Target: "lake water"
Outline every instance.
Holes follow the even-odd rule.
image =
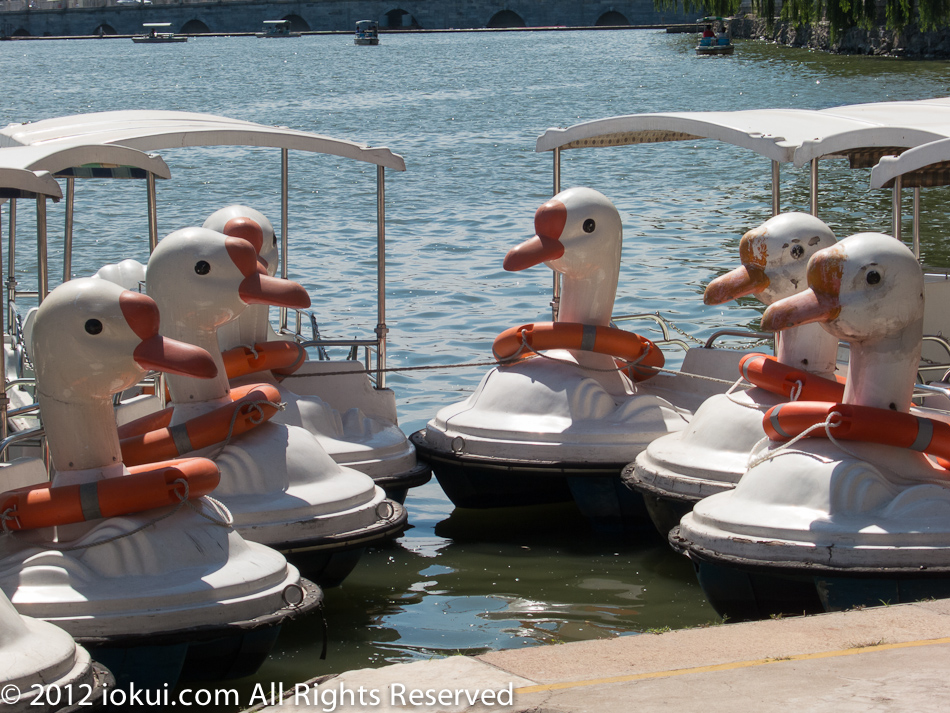
[[[214,113],[388,147],[406,158],[407,173],[387,172],[389,365],[395,367],[485,363],[498,331],[548,316],[552,273],[542,266],[514,274],[500,268],[506,250],[533,234],[533,213],[551,194],[551,156],[534,152],[535,140],[546,128],[627,113],[779,107],[822,108],[842,104],[942,96],[950,87],[947,63],[834,56],[740,40],[732,58],[696,58],[693,37],[650,30],[386,35],[379,47],[355,47],[349,36],[311,36],[283,41],[205,37],[174,45],[136,45],[127,40],[0,42],[5,98],[0,110],[2,124],[84,112],[123,109],[171,109]],[[454,511],[435,482],[411,493],[408,506],[413,527],[391,548],[368,553],[344,585],[326,594],[330,638],[328,659],[321,662],[322,626],[315,617],[289,626],[260,674],[238,685],[247,693],[255,682],[296,682],[325,673],[417,659],[701,625],[716,621],[686,561],[661,542],[594,536],[569,507],[511,515]],[[757,326],[759,312],[752,301],[710,309],[701,303],[703,286],[736,263],[739,237],[771,215],[770,164],[766,159],[710,142],[564,152],[561,186],[587,185],[606,193],[622,212],[625,236],[617,313],[660,312],[697,339],[723,327]],[[375,322],[375,167],[336,159],[290,154],[291,274],[309,289],[326,338],[368,336]],[[279,223],[279,156],[262,148],[163,151],[173,176],[159,185],[159,232],[202,223],[209,213],[232,202],[249,203]],[[86,182],[77,186],[74,275],[84,275],[119,257],[147,258],[145,189],[141,182]],[[822,216],[841,237],[861,230],[890,231],[890,193],[868,191],[868,171],[849,171],[843,161],[822,166]],[[442,406],[460,400],[477,385],[487,366],[391,373],[403,430],[416,431]],[[950,265],[940,226],[948,206],[942,190],[924,191],[923,250],[929,264]],[[807,172],[784,168],[783,209],[808,210]],[[50,205],[52,275],[60,274],[58,245],[64,208]],[[19,222],[21,244],[29,244],[32,209],[25,204]],[[32,264],[26,259],[18,264],[24,283],[32,280]]]

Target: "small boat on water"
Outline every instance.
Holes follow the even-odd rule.
[[[924,318],[924,274],[913,253],[897,239],[878,233],[861,233],[814,254],[808,267],[808,290],[769,305],[762,318],[762,328],[780,330],[815,321],[852,346],[846,385],[841,402],[799,401],[773,406],[762,419],[770,440],[750,454],[750,467],[733,490],[701,500],[670,535],[671,543],[690,557],[709,601],[720,613],[739,620],[909,601],[950,595],[950,487],[945,467],[950,450],[950,412],[910,412],[920,358]]]
[[[292,30],[292,24],[290,20],[284,19],[280,20],[263,20],[263,31],[255,34],[261,38],[277,38],[300,37],[301,33]]]
[[[411,440],[430,463],[442,487],[457,506],[483,508],[558,502],[574,498],[599,530],[637,529],[647,523],[641,500],[619,483],[625,459],[638,454],[652,439],[685,428],[692,411],[709,393],[700,385],[685,402],[666,384],[672,377],[655,375],[649,368],[663,366],[663,354],[653,342],[610,324],[620,270],[621,220],[616,208],[602,193],[579,186],[560,193],[539,208],[535,216],[536,236],[509,251],[503,264],[506,270],[519,271],[543,262],[564,278],[557,321],[512,327],[499,335],[492,350],[501,364],[489,372],[469,399],[443,409]]]
[[[946,365],[936,361],[947,342],[939,336],[947,331],[944,306],[950,285],[945,271],[919,268],[919,219],[914,222],[914,254],[890,236],[861,234],[817,255],[809,267],[809,291],[769,306],[762,325],[786,330],[810,320],[820,320],[833,335],[853,342],[847,389],[840,403],[793,403],[770,409],[762,423],[772,442],[752,454],[753,463],[734,491],[702,500],[671,534],[671,542],[692,558],[702,586],[716,610],[735,618],[758,618],[781,613],[837,610],[950,595],[950,535],[946,523],[950,497],[942,449],[950,440],[946,425],[950,418]],[[871,172],[871,187],[894,189],[894,235],[900,235],[901,190],[913,186],[917,206],[921,187],[947,185],[950,139],[920,145],[897,156],[883,156]],[[927,389],[921,384],[933,363],[944,377]],[[911,389],[916,397],[938,392],[923,401],[926,407],[910,407]],[[814,426],[805,440],[788,441]]]
[[[66,709],[81,698],[91,706],[97,706],[102,697],[104,687],[114,686],[115,681],[108,669],[93,661],[87,651],[75,643],[70,634],[49,622],[21,615],[13,606],[6,594],[0,590],[0,663],[0,690],[9,691],[8,686],[14,686],[19,695],[17,701],[4,697],[4,709],[13,713],[34,710],[52,712]],[[6,198],[36,198],[40,204],[49,198],[57,200],[62,196],[59,186],[49,173],[12,168],[0,168],[0,188]],[[0,487],[7,487],[12,481],[4,471],[12,465],[8,463],[0,467]],[[0,351],[0,366],[4,366],[6,350]],[[65,695],[41,695],[58,690]]]
[[[776,336],[776,357],[746,355],[740,363],[740,373],[755,385],[751,389],[711,396],[696,412],[687,429],[654,440],[623,472],[624,484],[642,494],[651,517],[659,532],[665,536],[698,501],[712,494],[733,488],[746,469],[750,450],[763,438],[762,415],[768,409],[793,397],[809,399],[832,392],[837,401],[844,387],[834,379],[839,341],[815,323],[787,329]],[[835,236],[825,223],[810,214],[784,212],[745,234],[740,243],[741,267],[714,280],[705,288],[705,304],[714,305],[751,295],[768,305],[805,289],[807,260],[817,251],[834,244]]]
[[[378,22],[371,20],[361,20],[356,22],[356,28],[354,42],[357,45],[379,45],[379,27]]]
[[[395,404],[380,401],[371,406],[372,391],[367,382],[363,382],[363,394],[359,399],[350,386],[348,393],[335,393],[321,386],[320,370],[325,370],[326,361],[300,361],[291,347],[293,340],[287,335],[278,335],[270,325],[266,306],[250,305],[240,316],[218,328],[218,345],[228,358],[232,386],[266,381],[278,389],[285,408],[273,417],[274,422],[304,427],[316,437],[336,462],[371,476],[386,492],[387,496],[400,504],[404,503],[410,489],[426,483],[432,477],[429,464],[417,460],[415,450],[396,424]],[[204,222],[203,226],[230,235],[230,226],[248,221],[261,228],[259,259],[270,276],[276,275],[279,264],[279,254],[275,232],[269,218],[247,206],[235,205],[219,209]],[[288,367],[275,370],[263,367],[278,348],[293,360]],[[347,367],[345,362],[331,362],[338,369]]]
[[[231,390],[215,329],[243,312],[248,303],[301,309],[309,306],[309,296],[300,284],[258,273],[257,252],[248,241],[203,228],[190,228],[176,231],[162,240],[151,256],[146,271],[146,292],[156,300],[166,323],[165,335],[212,351],[219,375],[211,379],[196,379],[186,375],[167,375],[170,408],[124,424],[119,430],[125,461],[134,463],[151,456],[155,437],[183,428],[190,434],[187,446],[173,445],[172,458],[192,453],[211,456],[221,469],[223,481],[215,493],[233,515],[235,528],[248,540],[266,544],[280,551],[322,586],[338,585],[353,568],[366,546],[390,540],[406,527],[406,509],[385,497],[385,492],[366,475],[337,464],[309,431],[299,426],[270,421],[281,399],[279,391],[269,384],[253,382]],[[228,424],[235,406],[241,402],[264,410],[246,423],[247,430],[229,437]],[[202,436],[204,427],[220,421],[218,431]]]
[[[385,385],[385,289],[382,269],[378,271],[376,339],[322,340],[315,328],[312,341],[300,334],[301,320],[298,312],[296,331],[288,329],[288,310],[282,309],[281,324],[273,331],[265,308],[250,323],[253,329],[237,329],[234,346],[251,352],[268,350],[258,343],[270,339],[314,350],[319,357],[299,365],[293,377],[293,392],[305,395],[308,406],[322,409],[322,423],[334,426],[323,442],[334,441],[332,457],[369,475],[398,501],[404,499],[408,488],[424,483],[431,477],[428,466],[416,460],[415,451],[396,424],[395,396]],[[383,192],[384,167],[404,170],[402,159],[386,149],[377,149],[309,133],[264,126],[217,117],[177,112],[117,112],[51,120],[41,131],[45,150],[52,152],[57,145],[65,152],[76,133],[101,144],[103,155],[97,159],[84,154],[80,165],[100,164],[121,140],[151,151],[179,145],[267,145],[281,148],[285,157],[289,148],[350,158],[377,165],[377,191]],[[311,551],[310,565],[333,550],[348,550],[350,566],[365,545],[395,535],[405,522],[405,511],[398,502],[380,502],[372,532],[355,533],[351,527]],[[129,175],[150,180],[149,202],[154,205],[154,178],[170,175],[161,158],[151,155],[160,165],[144,165],[134,170],[128,167],[132,160],[145,160],[140,152],[123,147],[130,154],[127,160],[115,155],[107,163],[118,169],[101,169],[91,174],[84,169],[63,168],[68,159],[59,157],[56,171],[67,178],[67,197],[74,189],[73,177],[91,175]],[[281,216],[283,229],[279,239],[266,217],[241,205],[242,215],[253,214],[267,229],[267,269],[286,276],[288,256],[287,212]],[[124,400],[117,415],[121,424],[159,410],[160,405],[156,397],[141,396]],[[368,357],[365,365],[351,359],[329,360],[325,350],[337,347],[364,349]],[[378,260],[383,261],[385,253],[384,212],[379,201],[377,234]],[[127,286],[137,285],[145,270],[140,264],[128,277]],[[150,244],[158,245],[155,213],[150,212]],[[349,569],[336,567],[337,575],[320,580],[327,584],[337,583]],[[30,137],[10,126],[16,143],[30,143]],[[254,369],[250,379],[267,380],[260,368]],[[71,224],[67,229],[67,254],[71,252]],[[372,501],[376,496],[372,485],[365,491]],[[281,186],[285,194],[288,188],[286,172]],[[214,225],[221,230],[231,215]],[[62,140],[45,138],[62,133]],[[226,211],[216,212],[215,220],[225,215]],[[376,363],[371,366],[369,358],[376,355]]]
[[[705,28],[695,49],[697,55],[704,56],[724,56],[733,55],[735,48],[729,36],[724,18],[720,17],[705,17],[696,21],[704,24]]]
[[[123,464],[111,396],[137,383],[149,368],[209,378],[217,371],[208,352],[159,336],[159,312],[153,300],[103,280],[83,278],[66,282],[49,293],[35,312],[30,331],[37,394],[54,472],[52,482],[42,459],[21,458],[2,469],[5,491],[0,496],[4,537],[0,538],[0,587],[21,614],[53,622],[67,631],[113,672],[119,686],[160,689],[183,679],[212,680],[253,674],[269,653],[283,622],[320,604],[323,592],[308,582],[275,550],[245,540],[231,527],[228,512],[206,497],[221,479],[215,463],[203,458],[161,460],[130,468]]]
[[[144,35],[137,35],[132,38],[133,43],[144,43],[148,44],[159,43],[178,43],[187,41],[189,37],[164,30],[172,26],[171,22],[151,22],[149,23],[143,23],[143,27],[147,29]]]

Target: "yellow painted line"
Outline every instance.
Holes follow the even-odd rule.
[[[879,651],[883,651],[940,644],[950,644],[950,637],[936,639],[877,645],[816,653],[802,654],[779,658],[769,658],[723,664],[619,676],[596,679],[529,686],[514,689],[515,693],[522,694],[607,684],[730,670],[794,661],[800,661],[840,657]]]

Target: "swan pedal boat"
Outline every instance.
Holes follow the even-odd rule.
[[[751,464],[734,489],[700,500],[670,534],[670,543],[691,558],[704,591],[718,613],[740,620],[950,596],[950,484],[945,467],[926,452],[941,452],[950,413],[934,409],[909,412],[920,355],[924,318],[924,278],[913,252],[892,237],[876,233],[857,234],[813,255],[808,266],[808,290],[771,304],[763,316],[762,329],[779,330],[819,321],[831,334],[852,344],[843,403],[790,404],[816,414],[855,410],[883,416],[862,416],[865,431],[884,416],[912,424],[917,435],[894,428],[880,429],[873,441],[849,439],[846,432],[834,439],[839,418],[813,415],[809,437],[788,443],[801,429],[785,432],[778,405],[762,419],[771,439],[751,454]]]
[[[160,688],[184,680],[214,680],[250,675],[264,662],[284,622],[321,604],[322,591],[306,580],[275,550],[244,540],[231,526],[226,512],[206,498],[187,499],[187,490],[176,507],[155,499],[146,511],[139,506],[115,516],[103,517],[102,485],[120,489],[131,473],[122,462],[111,395],[137,382],[149,368],[208,377],[215,373],[214,362],[206,351],[160,336],[158,308],[150,298],[105,281],[87,278],[72,280],[49,293],[36,312],[31,334],[38,396],[54,471],[52,483],[43,460],[21,458],[0,469],[5,483],[4,502],[24,488],[42,497],[78,492],[81,508],[57,511],[54,527],[44,523],[27,530],[18,513],[33,497],[24,495],[1,514],[6,532],[0,539],[0,588],[21,614],[59,625],[115,675],[118,687]],[[216,467],[209,461],[194,458],[195,465],[219,478]]]
[[[780,170],[782,164],[793,163],[797,166],[811,166],[811,214],[818,215],[819,162],[823,159],[847,157],[852,168],[870,167],[882,157],[946,137],[950,114],[950,101],[946,97],[914,101],[882,102],[832,107],[820,110],[771,109],[713,112],[676,112],[635,114],[603,118],[564,128],[551,128],[537,138],[536,152],[550,152],[553,159],[554,193],[559,192],[561,183],[561,153],[569,151],[677,142],[693,147],[697,140],[717,141],[750,151],[771,161],[772,216],[781,214]],[[713,376],[733,382],[738,375],[738,355],[719,349],[690,349],[686,355],[680,372]],[[483,458],[487,477],[492,477],[492,465],[497,486],[502,488],[508,477],[504,471],[521,466],[532,467],[532,463],[494,463]],[[465,456],[451,452],[451,439],[441,446],[438,454],[426,454],[427,458],[440,458],[452,463]],[[948,363],[946,347],[931,341],[935,365]],[[554,469],[582,467],[590,464],[558,461],[548,457],[545,464]],[[662,374],[642,383],[645,389],[662,382]],[[518,457],[517,446],[504,444],[513,459]],[[723,392],[724,388],[707,391],[709,397]],[[939,330],[927,329],[927,335],[936,335]],[[554,305],[560,299],[555,286]],[[669,520],[675,518],[675,512],[667,512]],[[928,289],[940,286],[928,282]]]
[[[654,438],[684,429],[694,410],[713,393],[723,392],[737,370],[740,353],[721,349],[690,349],[680,371],[673,375],[660,373],[640,382],[627,376],[616,361],[613,346],[602,350],[591,335],[591,345],[564,343],[560,349],[546,346],[524,358],[502,359],[502,364],[488,372],[474,393],[465,401],[444,408],[411,439],[456,507],[483,508],[530,505],[575,500],[597,530],[640,530],[650,527],[642,497],[623,486],[619,474]],[[577,187],[560,193],[536,211],[534,238],[511,250],[505,260],[506,270],[521,270],[543,262],[565,279],[557,321],[550,327],[544,323],[508,330],[495,343],[542,328],[546,330],[583,325],[585,330],[600,330],[604,338],[636,347],[637,336],[611,326],[611,312],[618,282],[621,241],[621,218],[612,203],[598,191]],[[655,345],[649,348],[653,366],[662,366],[663,357]]]
[[[0,146],[9,157],[25,150],[33,153],[17,160],[66,180],[66,201],[72,201],[77,179],[113,177],[146,179],[148,189],[150,249],[158,245],[156,179],[170,178],[170,170],[157,151],[185,146],[250,146],[279,148],[285,166],[291,150],[338,157],[376,166],[376,195],[383,196],[386,170],[405,171],[403,158],[384,147],[373,147],[317,134],[200,113],[134,110],[84,114],[8,126],[0,131]],[[388,327],[385,320],[385,203],[377,199],[377,318],[372,338],[331,340],[322,338],[316,328],[316,315],[281,308],[275,328],[258,315],[230,334],[252,348],[255,343],[247,338],[292,339],[313,355],[282,388],[323,403],[322,422],[332,427],[324,442],[334,459],[372,477],[391,499],[403,504],[408,490],[428,482],[432,469],[416,459],[415,450],[398,426],[395,395],[385,384]],[[290,260],[288,221],[289,174],[284,170],[281,181],[281,229],[274,246],[269,270],[287,278]],[[72,246],[72,219],[66,216],[64,280],[70,278]],[[344,347],[365,352],[365,361],[329,358],[326,350]],[[161,407],[138,400],[130,419]],[[44,292],[46,279],[44,263],[38,292]],[[301,326],[310,323],[314,334],[305,337]],[[8,298],[17,304],[15,286]],[[41,245],[45,255],[45,225]]]
[[[369,476],[336,463],[310,430],[271,419],[229,440],[221,433],[210,437],[209,445],[189,437],[187,446],[195,455],[212,457],[222,471],[222,483],[215,492],[234,516],[235,527],[245,538],[277,549],[321,586],[337,586],[351,571],[368,545],[381,543],[401,533],[408,518],[404,507],[388,499]],[[233,395],[218,346],[217,329],[242,315],[250,304],[298,307],[309,305],[309,298],[300,284],[260,273],[257,251],[251,241],[196,227],[176,231],[162,240],[150,258],[146,272],[146,290],[160,306],[166,336],[209,350],[218,369],[217,376],[208,380],[173,374],[166,376],[171,407],[167,428],[170,435],[177,428],[198,429],[198,419],[214,418],[213,414],[232,405]],[[265,407],[280,403],[281,395],[266,382],[241,388]],[[144,436],[134,421],[119,429],[131,448],[151,440],[149,418],[145,417]]]
[[[761,418],[767,409],[788,400],[789,396],[758,386],[748,389],[712,396],[698,409],[686,429],[656,439],[623,471],[622,480],[630,488],[642,494],[654,525],[664,537],[698,501],[712,494],[733,488],[746,469],[750,450],[765,436]],[[707,305],[719,304],[751,294],[767,305],[800,291],[806,287],[806,266],[812,254],[835,243],[835,236],[829,227],[816,217],[802,213],[786,213],[774,217],[744,235],[740,242],[741,267],[715,279],[706,288],[704,300]],[[833,380],[837,365],[838,340],[815,323],[797,326],[779,333],[776,339],[776,369],[796,370],[807,385],[807,375],[814,374],[823,386]]]

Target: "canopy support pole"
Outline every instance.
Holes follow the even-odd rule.
[[[901,239],[902,223],[902,198],[901,194],[902,190],[902,176],[897,176],[894,181],[892,196],[892,229],[893,237],[899,240]]]
[[[810,184],[810,189],[811,193],[810,200],[810,211],[813,216],[818,217],[818,158],[811,159]]]
[[[149,228],[149,246],[150,254],[157,248],[158,239],[157,212],[157,199],[155,174],[148,172],[146,181],[147,185],[147,204]]]
[[[9,400],[7,396],[6,383],[6,377],[5,348],[0,348],[0,372],[3,376],[3,383],[4,387],[0,396],[0,439],[6,439],[8,432],[7,412]],[[0,335],[4,334],[3,314],[0,311]],[[2,243],[2,214],[0,214],[0,243]],[[0,250],[0,274],[2,274],[2,250]],[[5,345],[0,345],[0,347],[5,347]]]
[[[65,215],[64,238],[63,273],[63,283],[68,282],[71,278],[71,264],[73,239],[74,205],[75,177],[67,177],[66,182],[66,196]]]
[[[375,330],[378,344],[376,379],[376,389],[385,389],[385,373],[386,353],[388,328],[386,322],[385,283],[386,278],[385,269],[386,252],[385,243],[385,168],[378,164],[377,169],[377,288],[378,322]]]
[[[288,276],[288,227],[289,163],[289,150],[282,147],[281,152],[281,244],[279,260],[280,264],[280,277],[286,280]],[[280,327],[279,332],[286,331],[288,323],[288,311],[287,307],[280,307],[279,312],[279,321]]]
[[[16,199],[10,199],[9,232],[9,247],[7,289],[8,325],[9,333],[14,334],[14,325],[15,321],[14,306],[16,298],[15,259],[16,229],[16,213],[17,203]]]
[[[913,213],[913,249],[915,257],[920,261],[920,201],[921,197],[920,186],[914,186]]]
[[[47,242],[47,223],[46,196],[37,195],[36,202],[37,259],[39,284],[38,289],[38,303],[42,303],[48,294],[48,265]]]
[[[557,321],[559,309],[560,295],[560,273],[553,271],[553,284],[552,299],[550,304],[552,312],[552,321]],[[560,148],[553,149],[553,195],[560,193],[561,178],[560,163]]]
[[[772,215],[775,216],[781,212],[780,189],[780,164],[777,160],[772,160]]]

